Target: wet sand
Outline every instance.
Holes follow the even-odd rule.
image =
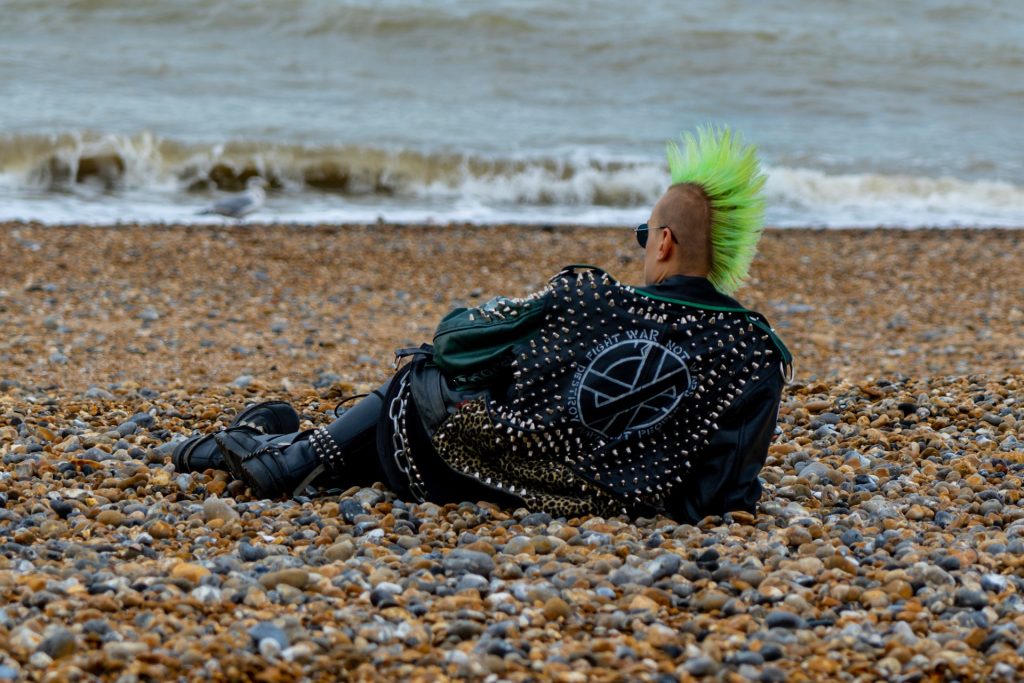
[[[392,349],[429,341],[435,323],[451,306],[534,291],[564,263],[592,263],[631,283],[640,277],[640,251],[628,230],[450,226],[51,227],[0,225],[0,442],[2,503],[0,563],[0,681],[10,672],[37,680],[95,676],[189,677],[202,667],[213,680],[453,677],[576,680],[719,676],[766,680],[1012,678],[1020,671],[1024,511],[1018,506],[1024,453],[1024,234],[1020,231],[769,230],[740,301],[766,314],[796,356],[796,378],[784,397],[778,436],[763,474],[768,486],[758,513],[679,526],[670,520],[558,519],[471,502],[442,508],[399,501],[384,490],[363,489],[346,496],[275,504],[258,501],[220,475],[180,476],[169,467],[168,438],[222,425],[246,402],[275,397],[295,401],[309,424],[321,423],[342,394],[370,389],[389,375]]]

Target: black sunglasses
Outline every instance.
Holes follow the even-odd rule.
[[[649,230],[648,224],[644,223],[635,228],[635,232],[637,241],[642,248],[646,248],[648,240]],[[664,225],[659,228],[669,230],[671,236],[674,243],[679,244],[678,240],[669,226]]]

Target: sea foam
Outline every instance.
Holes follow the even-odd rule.
[[[441,150],[393,149],[346,145],[317,147],[253,141],[185,143],[145,133],[129,136],[77,132],[50,136],[9,136],[0,138],[0,218],[56,222],[124,220],[180,221],[214,197],[241,190],[251,176],[263,176],[271,186],[265,218],[301,222],[374,220],[378,217],[416,221],[563,222],[600,225],[641,223],[668,181],[664,161],[578,150],[543,156],[525,154],[494,157]],[[767,165],[767,222],[778,226],[1024,226],[1024,187],[1001,181],[870,173],[827,173],[817,169]]]

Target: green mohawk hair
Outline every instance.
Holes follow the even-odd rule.
[[[707,279],[720,291],[730,295],[745,281],[763,229],[764,200],[761,192],[767,177],[761,172],[754,145],[744,145],[739,135],[735,135],[726,127],[700,126],[695,135],[687,133],[682,136],[683,150],[674,142],[668,142],[667,153],[672,184],[693,184],[701,187],[709,199],[711,210],[712,267]]]

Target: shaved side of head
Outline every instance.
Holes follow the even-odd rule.
[[[678,183],[669,187],[654,207],[648,222],[652,232],[646,249],[644,271],[645,282],[653,284],[673,275],[685,275],[706,278],[713,268],[712,217],[713,208],[704,189],[696,183]]]
[[[669,187],[665,195],[666,206],[663,218],[676,234],[681,247],[678,251],[678,266],[681,272],[700,273],[706,275],[712,268],[712,244],[711,240],[712,210],[710,202],[702,187],[694,183],[681,183]]]

